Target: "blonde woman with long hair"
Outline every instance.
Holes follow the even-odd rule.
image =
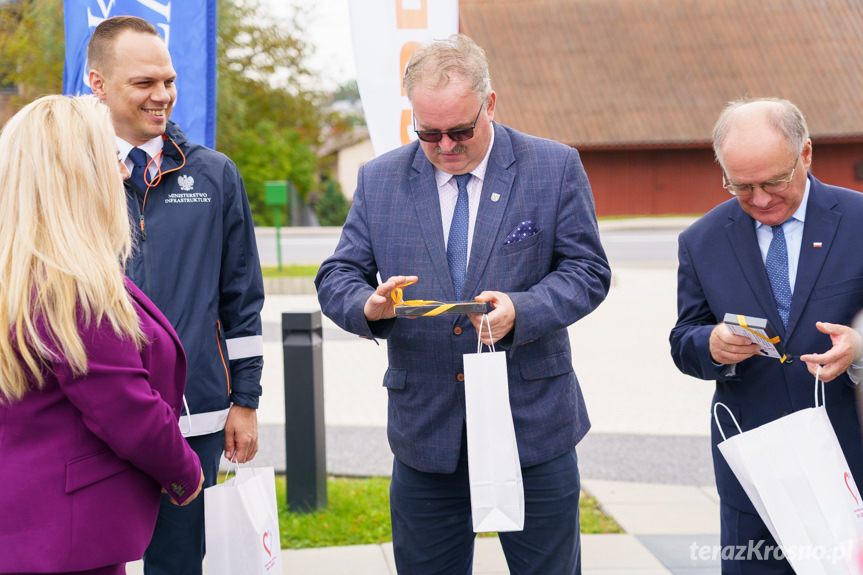
[[[131,234],[122,181],[129,174],[119,162],[108,108],[92,97],[47,96],[30,104],[9,120],[0,133],[0,486],[0,573],[82,573],[106,575],[125,573],[124,563],[141,557],[152,533],[163,489],[176,504],[186,504],[199,494],[203,477],[198,459],[182,437],[178,426],[186,368],[182,347],[169,322],[135,286],[124,279],[123,265],[131,250]]]

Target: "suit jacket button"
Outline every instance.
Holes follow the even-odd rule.
[[[782,411],[780,415],[780,417],[784,417],[790,414],[786,411]]]
[[[463,330],[462,329],[460,326],[455,326],[453,332],[456,335],[461,335]]]
[[[463,382],[464,380],[464,374],[462,373],[460,373],[457,375],[457,379],[459,382]]]

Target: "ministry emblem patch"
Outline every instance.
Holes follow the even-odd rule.
[[[185,192],[193,191],[194,185],[194,177],[187,175],[181,175],[178,179],[178,183],[181,190]]]

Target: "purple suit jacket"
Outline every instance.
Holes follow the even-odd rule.
[[[88,356],[88,375],[75,378],[67,362],[57,360],[45,372],[44,389],[27,393],[21,401],[0,406],[0,573],[77,571],[139,559],[152,536],[160,500],[160,486],[166,488],[181,503],[196,490],[201,473],[199,460],[182,436],[177,423],[181,411],[186,371],[185,356],[179,340],[169,322],[138,288],[126,281],[147,340],[140,353],[132,341],[119,339],[107,323],[79,328]]]

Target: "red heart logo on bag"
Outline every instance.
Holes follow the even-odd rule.
[[[849,478],[852,478],[851,477],[850,473],[846,472],[845,471],[844,476],[845,484],[855,501],[855,504],[859,504],[858,499],[854,491],[849,483]]]
[[[263,544],[264,548],[268,554],[268,556],[272,556],[272,555],[268,542],[271,546],[272,536],[271,531],[266,531],[263,535]]]

